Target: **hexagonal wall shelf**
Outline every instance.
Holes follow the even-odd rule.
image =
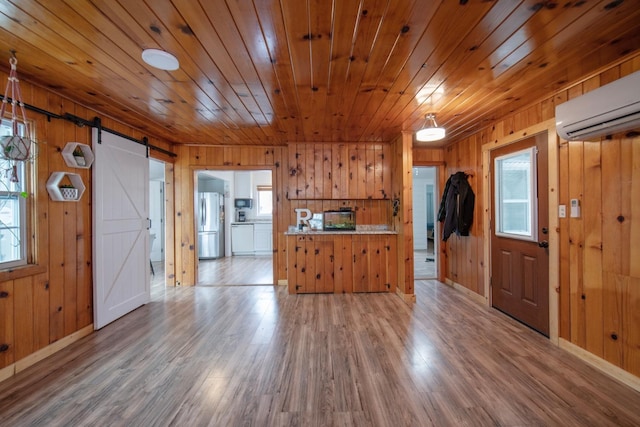
[[[55,201],[78,201],[82,196],[86,188],[79,174],[64,172],[53,172],[47,182],[46,187],[51,199]],[[77,191],[77,195],[75,191],[69,191],[65,188],[61,188],[60,184],[66,176]]]
[[[63,158],[67,166],[77,168],[90,168],[94,160],[94,156],[91,149],[88,145],[76,142],[68,142],[65,146],[62,153]],[[82,154],[82,156],[74,156],[77,148]]]

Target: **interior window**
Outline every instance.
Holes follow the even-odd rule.
[[[257,193],[258,197],[257,204],[257,216],[272,216],[273,201],[272,198],[272,186],[257,186]]]
[[[27,162],[7,160],[0,155],[0,269],[5,269],[27,264],[27,230],[28,226],[27,215],[27,199],[28,195],[27,168]],[[11,135],[12,129],[10,120],[1,120],[0,125],[0,135]],[[19,125],[18,129],[22,136],[24,132],[24,125]]]

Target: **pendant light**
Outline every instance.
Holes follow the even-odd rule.
[[[425,123],[422,129],[418,130],[416,133],[416,140],[424,142],[442,140],[445,136],[446,132],[444,128],[438,126],[435,120],[435,114],[430,113],[425,116]]]

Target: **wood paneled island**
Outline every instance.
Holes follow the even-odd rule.
[[[397,231],[368,229],[352,231],[323,231],[291,232],[285,233],[287,241],[287,276],[289,294],[312,293],[392,292],[396,292],[397,280]]]

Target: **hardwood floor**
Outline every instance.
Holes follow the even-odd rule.
[[[268,255],[261,255],[259,256],[243,256],[225,257],[213,260],[200,260],[198,272],[198,286],[225,286],[248,285],[274,285],[273,272],[273,257]],[[151,281],[152,293],[156,288],[164,287],[164,262],[153,262],[152,264],[154,273],[151,277]]]
[[[414,275],[415,279],[433,279],[437,278],[435,264],[435,259],[433,251],[421,250],[414,250]]]
[[[225,257],[213,260],[200,260],[198,272],[198,285],[209,286],[250,285],[273,285],[273,257],[269,255],[261,256],[233,256]]]
[[[495,310],[476,304],[454,289],[433,281],[416,282],[417,303],[409,305],[391,294],[288,295],[284,286],[177,287],[155,292],[152,302],[0,384],[0,425],[74,426],[79,425],[104,426],[250,426],[448,426],[640,426],[640,393],[610,378],[549,343],[547,339]]]
[[[199,260],[198,280],[198,286],[258,285],[273,285],[273,258],[269,256],[237,256],[235,257],[226,257],[214,260]],[[414,275],[416,279],[436,279],[436,273],[433,250],[414,250]],[[153,265],[155,273],[152,277],[152,286],[163,284],[164,267],[162,262],[154,262]]]

